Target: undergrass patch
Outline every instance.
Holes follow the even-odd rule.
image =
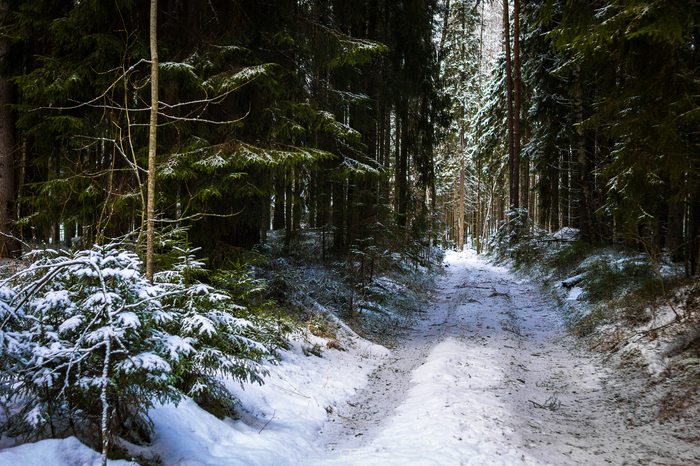
[[[411,255],[368,247],[362,250],[352,248],[345,256],[327,249],[330,241],[328,237],[324,245],[323,231],[308,231],[290,238],[289,247],[285,247],[286,237],[277,233],[268,235],[268,245],[260,249],[269,259],[256,267],[256,274],[265,280],[269,297],[273,299],[311,333],[335,340],[334,327],[340,319],[358,334],[379,344],[392,345],[395,340],[417,317],[425,306],[436,275],[443,269],[435,266],[443,257],[443,252],[430,247]]]
[[[585,337],[591,334],[601,325],[608,323],[612,320],[614,313],[612,309],[608,306],[602,305],[597,305],[587,314],[574,323],[572,329],[574,334],[580,337]]]
[[[585,258],[589,256],[593,250],[594,252],[597,247],[581,241],[559,244],[553,248],[554,252],[549,254],[544,261],[545,265],[553,270],[557,276],[564,277],[575,272]]]
[[[622,259],[612,262],[606,257],[596,257],[586,266],[586,275],[582,282],[582,287],[589,301],[595,303],[603,301],[610,302],[616,298],[634,291],[639,288],[641,283],[647,283],[655,278],[651,264],[647,261],[635,258],[631,259]]]

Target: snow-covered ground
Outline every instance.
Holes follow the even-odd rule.
[[[327,442],[327,452],[316,457],[315,464],[500,465],[542,464],[561,465],[636,464],[700,464],[700,448],[669,429],[660,428],[658,422],[634,426],[627,412],[620,408],[619,401],[627,396],[634,380],[621,380],[617,374],[578,348],[579,343],[567,335],[563,327],[563,319],[554,300],[542,294],[533,282],[514,276],[508,269],[492,266],[468,251],[460,254],[450,252],[445,259],[449,272],[442,282],[436,302],[400,348],[372,376],[370,385],[359,392],[337,416]]]
[[[281,465],[303,464],[318,451],[324,424],[329,421],[330,414],[367,383],[368,375],[391,353],[385,348],[367,341],[349,331],[340,328],[343,350],[325,348],[327,341],[310,334],[297,337],[289,351],[281,351],[281,363],[267,366],[269,372],[264,385],[244,384],[228,381],[228,387],[242,403],[237,420],[230,419],[220,420],[206,412],[188,399],[175,406],[171,404],[157,407],[151,410],[150,415],[155,427],[155,442],[147,448],[131,446],[130,450],[134,457],[157,458],[166,466]],[[91,466],[100,464],[100,456],[73,438],[63,440],[49,440],[12,447],[13,439],[1,439],[0,454],[0,466]],[[323,349],[322,358],[308,354],[315,343]],[[123,466],[132,463],[125,461],[109,461],[110,466]]]
[[[297,342],[271,370],[264,387],[230,384],[230,388],[243,402],[239,420],[218,420],[190,402],[157,407],[151,412],[156,432],[155,444],[147,449],[134,449],[134,454],[158,455],[165,465],[193,466],[212,465],[395,464],[406,465],[639,464],[700,464],[700,448],[653,428],[629,426],[624,412],[616,411],[615,399],[627,389],[602,365],[576,349],[573,341],[565,334],[555,302],[540,293],[533,283],[487,263],[470,252],[447,254],[448,273],[441,280],[435,304],[426,310],[408,336],[391,352],[346,332],[341,338],[345,351],[325,349],[322,358],[304,355],[303,345],[325,342],[310,335],[308,342]],[[72,439],[51,441],[0,450],[0,465],[50,464],[60,466],[95,464],[89,450]]]

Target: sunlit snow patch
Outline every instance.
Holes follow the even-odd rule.
[[[336,452],[334,458],[320,457],[309,459],[308,464],[389,464],[418,466],[467,465],[519,465],[540,463],[507,444],[506,436],[512,435],[513,431],[508,425],[508,412],[504,404],[496,395],[494,389],[502,383],[503,372],[496,360],[499,356],[498,349],[485,347],[472,348],[450,338],[435,347],[424,364],[413,372],[412,382],[416,385],[408,392],[406,400],[396,409],[394,416],[378,436],[366,447],[357,450]]]
[[[101,466],[101,455],[81,443],[74,436],[63,440],[49,439],[38,442],[0,450],[0,465],[35,466]],[[108,466],[127,466],[133,463],[124,460],[114,461],[108,460]]]
[[[159,455],[166,466],[212,465],[221,466],[237,465],[256,466],[306,464],[309,458],[315,455],[319,447],[320,432],[333,411],[367,383],[367,378],[377,365],[389,355],[389,350],[356,337],[348,336],[341,342],[346,351],[331,349],[324,350],[322,358],[304,355],[303,346],[317,344],[325,347],[326,340],[307,334],[307,341],[293,341],[291,351],[281,351],[281,362],[277,365],[265,364],[270,373],[263,386],[226,381],[227,388],[241,401],[240,418],[220,420],[204,411],[188,398],[175,407],[171,404],[157,407],[150,412],[156,431],[155,442],[149,453]]]
[[[568,295],[567,300],[572,301],[576,301],[580,299],[578,298],[582,295],[584,290],[580,287],[576,286],[571,289],[570,290]]]

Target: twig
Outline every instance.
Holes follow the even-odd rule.
[[[546,409],[551,411],[555,411],[561,407],[561,403],[558,399],[556,393],[554,395],[547,399],[544,404],[540,404],[535,402],[531,400],[527,400],[536,408],[542,409]]]
[[[0,235],[15,240],[19,242],[23,245],[29,249],[32,249],[31,246],[26,243],[15,236],[1,232],[0,231]]]
[[[512,329],[502,325],[502,327],[501,325],[502,330],[508,331],[515,334],[515,335],[523,337],[522,336],[522,335],[518,330]]]
[[[260,429],[259,434],[261,434],[261,433],[264,429],[274,418],[276,411],[273,411],[273,415],[272,416],[262,428]]]

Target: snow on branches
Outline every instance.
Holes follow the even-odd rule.
[[[75,435],[91,443],[108,444],[114,434],[136,443],[148,440],[152,428],[146,412],[156,402],[178,402],[184,395],[220,404],[228,414],[236,400],[226,391],[219,377],[226,375],[235,379],[261,382],[265,372],[260,365],[284,336],[276,335],[254,309],[236,302],[236,296],[187,278],[192,269],[201,269],[202,265],[186,251],[174,267],[155,276],[153,286],[144,278],[142,262],[136,254],[114,245],[73,252],[47,250],[34,253],[32,265],[0,283],[0,402],[4,408],[0,434],[61,437]]]

